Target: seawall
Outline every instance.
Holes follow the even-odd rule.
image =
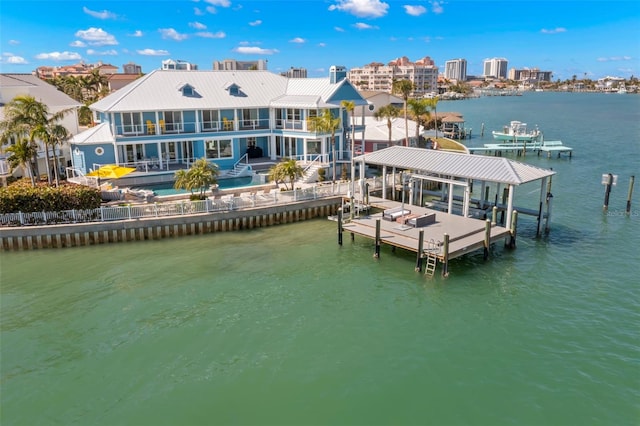
[[[243,230],[296,222],[332,215],[337,213],[342,201],[341,196],[338,196],[287,204],[233,211],[189,215],[107,222],[98,222],[42,226],[14,227],[0,229],[0,251],[13,251],[37,249],[74,247],[147,240],[152,240],[210,233]]]

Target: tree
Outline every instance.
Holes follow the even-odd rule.
[[[417,141],[421,140],[420,139],[420,126],[426,127],[426,123],[430,120],[431,116],[430,112],[431,108],[431,104],[429,99],[410,99],[408,102],[409,111],[412,119],[416,121],[416,129],[415,136]]]
[[[400,80],[394,80],[392,84],[392,93],[398,94],[403,98],[404,104],[405,135],[405,146],[409,146],[408,127],[408,119],[407,115],[408,111],[407,105],[410,94],[414,91],[414,85],[411,81],[404,79]]]
[[[353,194],[355,191],[355,165],[354,161],[355,151],[355,124],[353,118],[353,112],[355,108],[355,104],[353,101],[343,100],[340,105],[346,110],[349,115],[349,124],[352,131],[351,135],[350,154],[350,159],[351,193]],[[343,176],[340,178],[345,179],[344,172],[344,167],[343,169]]]
[[[217,183],[217,178],[219,174],[218,165],[211,163],[205,158],[197,159],[188,170],[182,169],[177,171],[174,176],[174,188],[189,190],[191,193],[191,198],[205,199],[205,193],[208,188]],[[195,190],[199,191],[198,195],[193,194]]]
[[[289,190],[287,182],[291,183],[291,190],[293,190],[295,181],[304,175],[303,168],[297,163],[295,159],[283,158],[281,162],[271,167],[269,170],[268,178],[278,184],[281,182],[285,185],[285,190]]]
[[[30,178],[32,187],[35,187],[35,180],[32,168],[30,162],[34,155],[37,155],[37,150],[31,142],[26,138],[19,138],[16,143],[5,150],[11,154],[6,158],[12,170],[17,167],[21,167],[26,175]]]
[[[380,120],[387,119],[388,134],[389,142],[392,143],[392,120],[396,118],[400,115],[400,110],[396,107],[389,103],[388,105],[381,107],[376,111],[374,113],[374,117],[376,120]]]
[[[335,134],[340,126],[341,122],[340,118],[334,118],[330,110],[331,109],[324,109],[322,115],[309,118],[309,129],[314,132],[319,133],[330,133],[331,135],[332,158],[333,164],[333,180],[336,181],[336,172]]]

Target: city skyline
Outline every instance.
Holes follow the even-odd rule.
[[[233,0],[133,1],[77,1],[3,0],[1,15],[0,71],[4,73],[32,73],[38,66],[62,66],[80,62],[95,63],[100,61],[118,66],[120,73],[124,64],[131,62],[141,65],[144,73],[160,68],[165,59],[184,60],[198,65],[200,70],[212,70],[214,61],[229,59],[248,61],[262,59],[268,61],[268,70],[277,73],[293,68],[307,68],[309,77],[325,77],[331,65],[341,65],[349,69],[373,62],[386,63],[403,55],[414,61],[429,55],[443,74],[446,61],[459,58],[467,59],[467,75],[482,76],[484,59],[499,57],[507,59],[509,68],[535,68],[551,71],[554,79],[588,78],[595,79],[607,76],[637,77],[640,70],[640,3],[633,1],[556,1],[540,2],[518,1],[410,1],[381,0],[237,1]]]

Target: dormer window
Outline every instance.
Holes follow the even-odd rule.
[[[179,89],[182,93],[183,96],[191,97],[196,95],[196,93],[194,87],[188,84],[180,84]]]
[[[237,96],[241,94],[240,88],[241,87],[234,83],[227,83],[224,88],[228,91],[229,95],[233,96]]]

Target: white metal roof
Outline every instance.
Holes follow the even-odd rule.
[[[101,123],[82,132],[70,139],[70,143],[77,144],[91,145],[94,144],[113,144],[115,140],[108,123]]]
[[[320,108],[339,105],[339,101],[333,105],[331,97],[350,84],[346,79],[332,85],[329,78],[290,78],[267,71],[201,71],[156,70],[136,80],[114,93],[91,105],[92,109],[104,112],[124,112],[173,110],[255,108],[272,106]],[[185,96],[179,88],[187,84],[194,89],[194,96]],[[231,85],[239,88],[239,93],[234,95],[228,90]],[[366,104],[354,88],[352,92],[359,97],[358,103]]]
[[[389,142],[389,129],[387,126],[387,119],[383,118],[379,120],[371,116],[364,117],[365,131],[364,140],[370,142]],[[405,122],[403,117],[399,117],[391,120],[391,139],[392,143],[404,140],[405,138]],[[415,138],[415,133],[417,124],[414,120],[407,119],[409,138]],[[354,116],[356,117],[352,117],[352,123],[357,126],[362,124],[362,117]],[[420,134],[430,134],[432,133],[423,130]]]
[[[519,185],[541,179],[555,174],[554,171],[540,168],[505,158],[452,152],[437,150],[396,146],[394,146],[356,157],[354,161],[363,161],[368,164],[384,165],[407,170],[414,170],[428,173],[465,179],[470,179],[489,182],[497,182],[507,184]]]

